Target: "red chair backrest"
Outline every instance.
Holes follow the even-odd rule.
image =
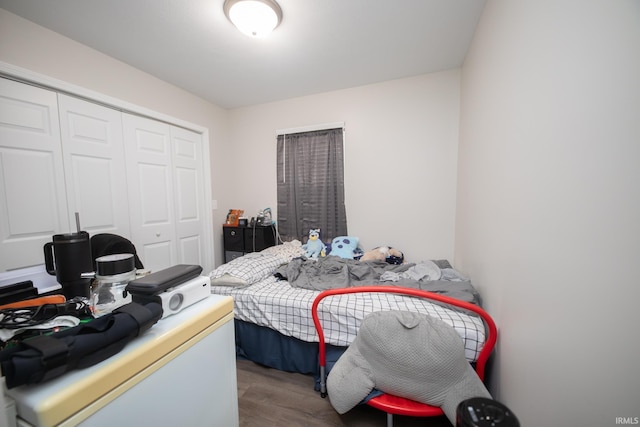
[[[475,364],[475,369],[480,379],[484,381],[485,367],[486,363],[494,347],[497,340],[497,328],[492,318],[479,306],[443,295],[417,289],[391,286],[363,286],[358,287],[333,289],[322,291],[315,299],[312,305],[312,315],[313,321],[319,336],[319,358],[320,366],[324,369],[326,365],[326,360],[325,339],[318,313],[318,307],[320,302],[325,298],[336,295],[356,293],[366,293],[377,292],[401,294],[429,299],[464,309],[478,314],[482,319],[486,326],[486,337],[485,342],[479,354]]]

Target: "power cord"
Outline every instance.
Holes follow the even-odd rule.
[[[4,309],[0,310],[0,328],[9,329],[16,329],[35,326],[48,321],[60,315],[69,315],[81,318],[85,318],[92,317],[91,311],[87,303],[81,298],[74,298],[62,304],[46,304],[34,307],[14,308]]]

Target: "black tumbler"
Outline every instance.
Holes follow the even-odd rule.
[[[478,397],[465,400],[457,406],[456,415],[456,427],[519,427],[520,425],[518,420],[512,412],[504,405],[492,399],[482,398]]]
[[[62,286],[62,291],[67,299],[79,296],[88,298],[90,295],[90,285],[92,278],[82,277],[83,273],[90,273],[94,271],[89,234],[83,230],[75,233],[53,235],[53,242],[49,242],[44,245],[44,254],[46,271],[51,275],[55,275],[57,280]]]

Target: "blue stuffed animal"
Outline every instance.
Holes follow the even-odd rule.
[[[309,232],[309,238],[307,243],[302,246],[306,251],[306,257],[316,259],[320,256],[325,256],[326,247],[324,243],[320,239],[320,228],[316,229],[311,229]]]
[[[348,259],[354,259],[358,245],[359,240],[358,237],[348,236],[340,236],[333,239],[331,245],[331,250],[329,254],[330,255]]]

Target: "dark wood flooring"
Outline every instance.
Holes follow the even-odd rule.
[[[237,360],[237,371],[240,427],[313,427],[317,426],[386,427],[386,413],[362,404],[342,416],[336,413],[327,398],[323,399],[314,389],[314,380],[312,376],[285,372],[269,368],[244,360]],[[428,418],[419,418],[394,416],[394,427],[452,427],[446,417]]]

